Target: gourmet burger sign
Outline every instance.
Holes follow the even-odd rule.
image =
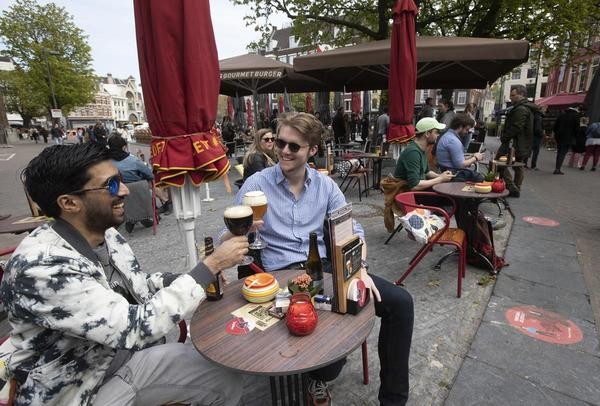
[[[260,70],[256,71],[247,71],[225,72],[220,72],[220,79],[223,80],[249,79],[279,79],[283,77],[283,71],[279,70]]]

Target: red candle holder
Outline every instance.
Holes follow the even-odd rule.
[[[310,335],[316,327],[318,320],[318,315],[311,301],[310,295],[306,292],[300,292],[292,295],[286,317],[286,324],[291,334],[299,336]]]

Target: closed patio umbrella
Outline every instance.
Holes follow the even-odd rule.
[[[233,121],[235,112],[234,114],[233,98],[229,96],[227,98],[227,113],[228,117]]]
[[[253,127],[254,125],[254,120],[252,104],[250,97],[249,99],[246,99],[246,114],[247,126],[249,127]]]
[[[285,113],[285,108],[284,99],[282,95],[280,95],[278,101],[279,114]]]
[[[305,112],[307,113],[314,114],[313,101],[312,93],[306,93],[305,98]]]
[[[388,129],[387,142],[392,143],[406,143],[415,136],[415,129],[412,122],[414,107],[414,100],[417,72],[416,38],[415,23],[417,8],[413,0],[397,0],[393,9],[393,24],[391,42],[391,52],[389,79],[389,110],[390,124]]]
[[[352,112],[357,114],[360,112],[361,108],[361,101],[360,92],[352,92],[351,107]]]
[[[151,150],[154,174],[158,185],[170,185],[175,215],[184,231],[190,267],[198,263],[194,237],[195,219],[200,216],[200,184],[217,179],[227,172],[230,165],[214,127],[219,89],[219,68],[208,0],[134,0],[135,24],[140,72],[147,117],[152,134]]]

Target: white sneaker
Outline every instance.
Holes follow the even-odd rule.
[[[315,380],[309,377],[308,380],[307,397],[308,397],[307,401],[308,406],[332,406],[331,396],[326,382],[319,380]]]

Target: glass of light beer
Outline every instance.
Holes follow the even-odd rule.
[[[227,228],[230,232],[236,236],[245,236],[249,231],[253,222],[253,211],[249,206],[243,205],[233,206],[225,208],[224,217],[224,221]],[[253,262],[253,258],[246,255],[239,265],[248,265]]]
[[[250,206],[253,212],[253,221],[263,220],[262,219],[267,210],[268,205],[266,195],[261,191],[251,191],[246,193],[243,197],[242,203],[245,205]],[[255,233],[255,238],[253,243],[248,246],[252,249],[262,249],[267,247],[267,243],[260,238],[260,233],[258,228]]]

